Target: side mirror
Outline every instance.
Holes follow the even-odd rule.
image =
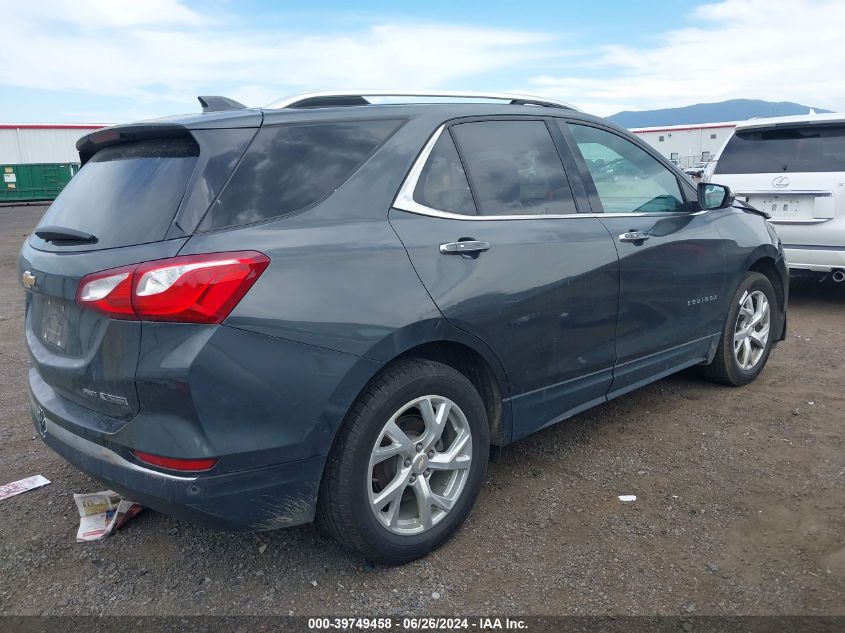
[[[732,205],[734,201],[734,196],[731,192],[729,187],[713,183],[699,182],[697,186],[697,195],[699,206],[704,210],[714,210],[728,207]]]

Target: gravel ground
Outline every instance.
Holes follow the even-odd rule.
[[[84,544],[74,542],[77,520],[71,493],[101,490],[101,486],[55,456],[34,434],[26,395],[22,297],[15,264],[20,243],[40,217],[43,207],[0,208],[0,484],[41,473],[54,483],[0,503],[0,614],[346,614],[491,613],[516,614],[845,614],[845,454],[843,436],[845,393],[845,285],[794,284],[789,338],[776,349],[759,381],[743,389],[731,389],[707,384],[690,372],[668,378],[508,447],[491,467],[478,503],[466,525],[451,542],[427,558],[399,568],[373,568],[320,536],[311,526],[258,534],[236,534],[200,529],[147,509],[107,541]],[[620,503],[620,494],[638,495],[634,503]]]

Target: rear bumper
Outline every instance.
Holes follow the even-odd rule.
[[[788,244],[784,244],[785,258],[790,269],[810,270],[816,272],[829,272],[836,269],[845,269],[845,247]]]
[[[214,475],[172,474],[148,468],[132,460],[131,456],[81,436],[73,431],[75,425],[42,406],[35,396],[31,395],[33,419],[36,429],[48,446],[70,463],[126,498],[172,516],[206,527],[239,530],[269,530],[313,521],[318,489],[325,457],[321,456],[269,466]]]
[[[129,499],[165,513],[208,527],[266,530],[313,521],[322,470],[337,429],[350,404],[381,364],[375,361],[225,326],[146,323],[135,381],[141,407],[135,416],[114,417],[73,400],[47,382],[35,361],[28,375],[34,421],[46,417],[44,441],[73,465]],[[213,469],[196,475],[150,466],[137,460],[131,450],[182,459],[218,459]],[[80,390],[97,382],[91,378],[69,385]]]

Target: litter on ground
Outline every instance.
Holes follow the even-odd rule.
[[[110,534],[123,525],[142,510],[143,506],[134,502],[123,499],[114,491],[108,490],[95,493],[81,494],[74,494],[74,500],[79,511],[80,521],[76,539],[79,542],[98,540]]]
[[[51,483],[50,481],[41,475],[36,475],[0,486],[0,500],[2,500]]]

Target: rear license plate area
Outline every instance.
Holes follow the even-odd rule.
[[[44,304],[42,312],[41,325],[41,337],[44,342],[64,352],[67,352],[67,343],[68,325],[66,311],[66,307],[64,303],[47,299]]]
[[[748,196],[748,202],[754,207],[770,214],[772,217],[789,219],[792,218],[810,218],[813,214],[813,199],[805,197],[776,196],[756,197]]]

